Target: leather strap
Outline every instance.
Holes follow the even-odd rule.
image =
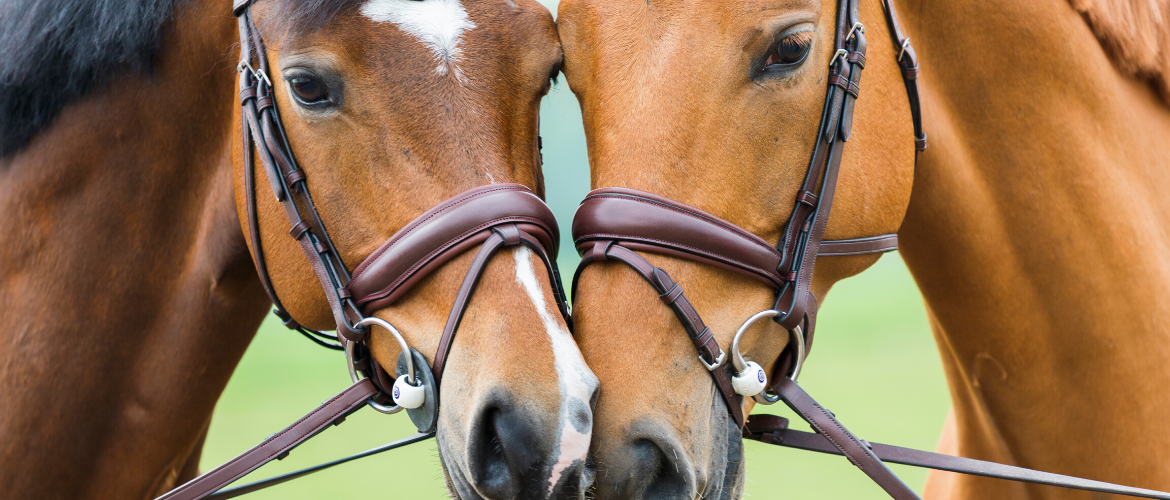
[[[892,497],[897,500],[922,500],[891,471],[885,465],[868,446],[855,436],[839,422],[831,412],[821,406],[798,385],[789,378],[784,377],[775,387],[786,405],[806,420],[818,434],[822,436],[854,465],[860,469]]]
[[[716,266],[751,277],[775,288],[780,287],[784,281],[776,271],[781,259],[779,252],[764,240],[723,219],[691,206],[653,194],[631,189],[610,187],[592,191],[583,201],[574,218],[572,230],[579,251],[593,242],[615,240],[632,249],[674,256]]]
[[[898,247],[898,238],[896,234],[843,240],[823,240],[818,249],[818,257],[858,255],[895,251]]]
[[[271,477],[242,485],[224,489],[206,497],[207,500],[225,500],[270,487],[352,461],[381,453],[436,437],[434,433],[419,433],[414,435],[404,438],[361,452],[339,459]]]
[[[640,251],[668,255],[715,266],[753,278],[779,291],[790,285],[788,278],[779,274],[782,258],[780,252],[762,239],[725,220],[694,207],[650,193],[624,188],[603,188],[591,192],[579,207],[573,222],[574,241],[583,259],[574,278],[574,290],[579,274],[592,262],[611,259],[626,263],[653,286],[674,311],[699,350],[704,363],[713,363],[722,352],[692,304],[682,294],[682,290],[665,271],[655,267],[634,251]],[[897,235],[833,241],[816,248],[823,255],[853,255],[891,251],[897,249]],[[717,387],[737,422],[743,424],[741,403],[731,387],[725,369],[711,371]],[[805,327],[806,345],[810,346],[815,323],[816,299],[806,292],[802,316],[810,319]],[[817,197],[808,193],[800,202],[815,205]],[[784,370],[787,364],[779,363],[776,370]]]
[[[487,239],[492,227],[517,225],[537,243],[538,251],[555,258],[559,243],[559,229],[553,213],[544,202],[525,186],[517,184],[495,184],[474,188],[452,197],[419,216],[396,233],[354,269],[352,281],[345,288],[365,314],[390,305],[437,268]]]
[[[361,315],[353,304],[340,291],[349,283],[349,273],[326,230],[305,182],[305,176],[293,156],[273,98],[269,66],[264,46],[245,1],[236,8],[241,42],[240,93],[246,146],[258,146],[245,151],[245,159],[254,154],[260,158],[276,199],[281,204],[290,223],[291,231],[303,250],[324,290],[340,335],[351,341],[361,341],[366,333],[352,328]],[[295,324],[281,306],[279,300],[274,300],[279,316],[292,328]],[[269,280],[265,275],[261,281],[270,297],[277,298]],[[262,261],[254,258],[258,265],[258,273],[266,273],[267,269],[259,266]],[[249,235],[258,234],[258,229],[249,227]],[[257,221],[249,217],[249,225],[255,225]],[[254,244],[253,252],[261,250]]]
[[[910,38],[902,31],[892,0],[883,0],[882,4],[884,8],[890,33],[893,40],[898,64],[901,68],[911,110],[915,134],[915,145],[916,155],[927,148],[927,137],[923,128],[920,100],[917,82],[919,74],[919,66],[914,48],[910,43]]]
[[[638,253],[615,242],[597,240],[582,253],[582,260],[573,279],[573,296],[576,296],[576,286],[581,272],[590,263],[611,259],[626,264],[650,284],[664,302],[672,309],[699,352],[699,359],[710,372],[717,391],[725,402],[731,415],[738,427],[742,428],[745,422],[741,398],[734,392],[727,366],[723,363],[726,357],[709,328],[705,325],[697,311],[683,293],[681,285],[677,283],[661,268],[656,267]]]
[[[510,224],[499,226],[494,226],[487,232],[489,235],[480,248],[467,272],[448,316],[432,365],[432,369],[436,382],[440,382],[445,366],[445,361],[450,352],[454,337],[469,304],[470,298],[490,259],[497,251],[508,246],[523,245],[527,247],[540,257],[548,272],[550,281],[560,311],[571,332],[572,322],[557,268],[547,252],[542,240],[523,230],[521,224]]]
[[[283,459],[296,446],[326,429],[331,425],[338,425],[350,414],[364,406],[367,400],[377,394],[377,390],[369,379],[364,379],[349,387],[282,431],[271,436],[255,447],[206,473],[161,496],[156,500],[196,500],[204,498],[274,459]]]
[[[1113,484],[962,457],[941,454],[860,440],[880,461],[1000,479],[1129,496],[1170,500],[1170,494],[1157,491]],[[836,455],[847,456],[827,434],[820,432],[817,425],[812,425],[816,433],[799,431],[788,428],[788,420],[777,415],[751,415],[745,427],[744,438],[781,446]],[[831,426],[844,428],[830,411],[825,418],[832,422]],[[807,400],[813,399],[805,393]]]
[[[337,342],[337,336],[305,328],[296,322],[286,310],[281,302],[272,285],[263,252],[263,246],[257,214],[255,159],[257,154],[267,154],[267,150],[259,151],[253,145],[253,131],[246,123],[255,123],[254,115],[251,119],[244,116],[245,125],[241,127],[242,135],[245,187],[247,227],[249,239],[252,246],[250,253],[257,271],[263,289],[274,306],[273,312],[286,327],[294,330],[321,346],[338,351],[345,349]],[[253,86],[242,89],[240,95],[243,114],[255,114],[255,108],[249,101],[255,100],[257,88]],[[243,51],[252,50],[244,46]]]
[[[776,289],[782,288],[788,280],[778,272],[782,258],[779,251],[761,238],[721,218],[694,207],[650,193],[632,189],[611,187],[594,190],[583,201],[574,217],[572,230],[579,252],[596,241],[620,241],[623,246],[635,250],[673,256],[718,267],[756,279]],[[823,242],[820,255],[852,255],[893,251],[897,249],[897,235],[880,236]]]
[[[844,144],[849,139],[854,106],[857,96],[836,85],[827,85],[826,104],[816,144],[803,184],[799,190],[794,209],[778,246],[783,258],[777,272],[785,276],[787,282],[778,295],[774,308],[784,314],[774,319],[785,328],[791,330],[806,324],[811,284],[816,257],[830,215]],[[859,87],[866,46],[864,30],[850,28],[858,24],[857,0],[840,0],[838,10],[835,53],[846,57],[833,56],[830,68],[830,76],[846,80]],[[813,192],[818,192],[811,203],[803,201]],[[852,53],[860,53],[862,57],[847,57]]]

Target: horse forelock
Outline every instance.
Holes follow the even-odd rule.
[[[163,26],[174,16],[178,4],[189,0],[133,0],[125,1],[103,0],[10,0],[0,4],[0,71],[0,157],[11,155],[22,148],[40,131],[47,127],[65,106],[123,74],[150,71],[161,44]]]
[[[288,38],[298,38],[322,29],[338,17],[361,4],[364,0],[266,0],[261,3],[266,10],[265,15],[256,21],[267,42]]]

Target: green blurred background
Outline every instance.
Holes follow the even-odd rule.
[[[874,441],[933,450],[950,404],[943,373],[918,291],[898,255],[890,253],[864,274],[837,284],[820,311],[816,348],[801,377],[801,384],[861,437]],[[285,328],[271,315],[257,334],[216,408],[200,465],[207,471],[259,442],[344,388],[349,383],[342,355],[315,346]],[[428,441],[345,465],[247,496],[253,500],[272,499],[446,498],[435,442]],[[747,480],[745,499],[887,498],[882,491],[842,458],[748,442],[746,446]],[[563,227],[560,267],[570,276],[577,260],[567,230],[576,206],[588,191],[589,179],[585,142],[577,101],[562,78],[544,101],[541,112],[547,198]],[[385,415],[365,410],[296,449],[287,459],[267,465],[246,479],[252,480],[334,459],[415,433],[406,415]],[[923,470],[894,465],[895,472],[920,492],[926,475]],[[799,422],[783,405],[756,408],[756,412],[778,413]],[[556,0],[543,2],[555,13]]]

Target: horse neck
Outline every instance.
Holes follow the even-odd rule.
[[[902,253],[926,299],[951,388],[954,405],[953,452],[1153,488],[1170,488],[1170,469],[1155,466],[1170,448],[1170,434],[1147,431],[1163,428],[1170,401],[1164,394],[1170,383],[1170,342],[1165,341],[1170,319],[1170,239],[1164,229],[1170,221],[1170,199],[1158,189],[1170,184],[1170,109],[1147,83],[1120,75],[1083,19],[1063,0],[1017,2],[1013,0],[930,2],[898,2],[923,68],[924,114],[931,147],[921,156],[909,210],[901,231]],[[1022,487],[963,479],[971,498],[1001,497]]]
[[[224,1],[183,3],[166,34],[152,74],[123,76],[69,106],[22,151],[0,161],[0,233],[8,235],[0,249],[0,386],[0,489],[15,498],[89,497],[148,498],[195,470],[201,440],[215,403],[263,316],[266,301],[259,287],[235,216],[230,153],[234,83],[232,47],[236,37],[235,24]]]

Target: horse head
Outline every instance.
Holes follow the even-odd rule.
[[[238,9],[244,50],[242,61],[243,147],[237,146],[235,181],[238,213],[257,263],[287,324],[314,329],[337,329],[354,369],[375,380],[383,392],[374,406],[389,412],[407,406],[420,432],[437,431],[439,453],[452,497],[465,498],[580,498],[593,477],[585,465],[597,382],[573,342],[562,310],[559,279],[547,262],[555,259],[557,226],[543,201],[537,109],[563,59],[550,13],[535,1],[383,0],[323,2],[261,0]],[[399,389],[419,396],[411,403],[399,401]]]
[[[574,286],[577,343],[604,387],[596,409],[592,452],[598,465],[597,498],[735,498],[742,494],[744,465],[740,425],[757,400],[776,402],[760,385],[794,375],[796,356],[790,338],[809,343],[817,305],[835,281],[857,274],[875,262],[874,245],[888,245],[894,238],[858,239],[896,232],[907,207],[913,175],[915,132],[901,72],[879,2],[867,1],[855,12],[851,2],[746,0],[718,3],[567,0],[560,5],[558,27],[565,54],[564,72],[582,107],[595,190],[578,211],[573,234],[586,262]],[[748,378],[748,362],[760,365]],[[741,324],[744,333],[731,348]]]

